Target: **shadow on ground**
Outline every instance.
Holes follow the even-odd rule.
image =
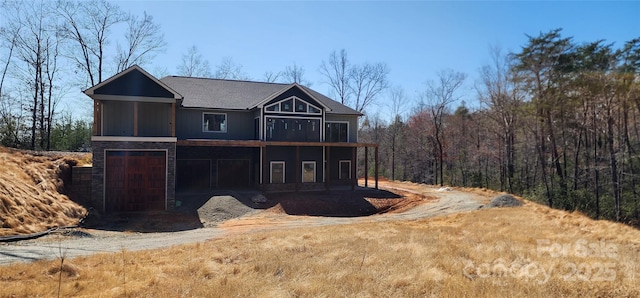
[[[169,232],[189,230],[205,227],[212,227],[224,221],[268,209],[274,212],[295,215],[335,217],[348,217],[367,216],[385,212],[403,200],[402,196],[389,191],[363,188],[358,188],[354,190],[339,190],[312,192],[294,192],[272,193],[265,194],[266,202],[257,203],[253,200],[262,193],[252,190],[231,191],[229,190],[206,193],[180,193],[176,195],[176,207],[174,211],[168,212],[149,212],[123,213],[107,215],[94,215],[87,220],[83,227],[102,230],[137,232],[147,233],[152,232]]]
[[[353,191],[306,192],[290,193],[275,193],[266,195],[269,201],[276,205],[276,208],[289,215],[325,216],[328,217],[350,217],[367,216],[375,214],[382,213],[391,206],[396,204],[403,197],[393,192],[384,190],[366,189],[358,189]]]
[[[260,209],[270,208],[269,204],[257,204],[252,202],[251,198],[260,192],[250,190],[238,191],[225,190],[221,191],[202,193],[176,193],[176,206],[173,211],[135,212],[108,214],[99,214],[94,212],[85,220],[83,227],[100,230],[113,231],[141,232],[142,233],[182,231],[214,226],[218,223],[230,219],[235,218]]]

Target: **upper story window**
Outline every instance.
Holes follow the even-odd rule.
[[[320,119],[316,118],[290,118],[278,116],[266,116],[266,135],[265,139],[268,141],[290,141],[313,142],[320,142]]]
[[[222,113],[208,113],[204,112],[203,115],[203,132],[227,132],[227,115]]]
[[[326,122],[325,138],[326,142],[348,142],[348,122]]]
[[[321,114],[321,109],[299,98],[293,96],[288,98],[272,104],[265,107],[265,111],[270,112],[288,113],[307,114]]]
[[[293,112],[293,99],[289,99],[284,101],[280,103],[281,108],[281,111],[284,112]]]

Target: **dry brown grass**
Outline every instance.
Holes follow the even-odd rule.
[[[568,213],[527,202],[523,207],[487,209],[416,221],[381,222],[239,234],[204,243],[143,252],[125,252],[64,260],[70,268],[63,270],[61,296],[98,297],[288,297],[292,296],[323,297],[353,296],[364,297],[426,297],[556,297],[565,296],[640,297],[639,271],[640,267],[640,231],[623,225],[605,221],[595,221],[577,213]],[[0,267],[0,297],[56,296],[58,287],[57,260]],[[572,248],[582,240],[601,247],[616,248],[616,253],[582,256]],[[565,256],[553,255],[540,248],[548,248],[555,244],[570,248]],[[501,265],[511,268],[516,272],[531,274],[518,275],[499,270]],[[548,280],[535,269],[540,267],[551,271]],[[539,245],[539,240],[548,240],[547,244]]]
[[[62,193],[64,186],[60,176],[62,171],[67,170],[72,165],[87,161],[86,157],[81,159],[59,156],[39,156],[26,152],[0,147],[0,236],[31,233],[45,230],[49,228],[76,224],[86,213],[85,209],[72,201]]]

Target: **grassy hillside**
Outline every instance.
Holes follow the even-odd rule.
[[[62,171],[69,171],[71,166],[82,162],[80,159],[55,155],[35,155],[28,152],[9,149],[0,146],[0,236],[31,233],[45,230],[49,228],[76,224],[86,213],[86,210],[61,193],[65,188],[61,178]]]
[[[415,221],[402,221],[367,223],[244,234],[231,232],[231,236],[201,244],[180,246],[164,250],[107,254],[69,260],[40,262],[0,267],[0,296],[28,297],[33,296],[129,297],[289,297],[293,296],[320,297],[356,296],[361,297],[466,297],[556,297],[563,296],[640,297],[640,231],[624,225],[605,221],[596,221],[577,213],[568,213],[532,203],[518,208],[487,209]],[[61,267],[62,279],[58,280]]]

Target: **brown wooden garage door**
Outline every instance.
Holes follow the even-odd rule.
[[[162,151],[107,151],[106,155],[105,192],[105,208],[107,212],[123,212],[142,211],[165,210],[166,188],[166,152]]]

